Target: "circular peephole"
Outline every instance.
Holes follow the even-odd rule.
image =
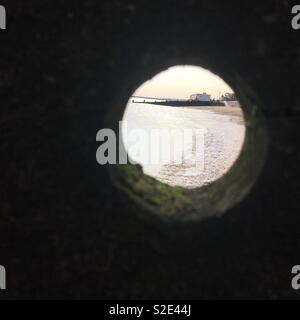
[[[243,90],[236,92],[218,76],[200,67],[192,66],[174,66],[160,73],[138,87],[129,98],[120,127],[122,132],[122,145],[128,156],[128,164],[120,164],[112,169],[114,181],[134,199],[146,208],[163,218],[185,220],[198,219],[221,214],[241,200],[255,182],[264,161],[266,137],[262,121],[255,104]]]

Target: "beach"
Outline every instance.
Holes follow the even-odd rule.
[[[182,163],[164,162],[154,164],[150,164],[145,161],[142,165],[144,173],[149,175],[164,183],[174,186],[181,186],[187,188],[196,188],[210,183],[222,177],[234,163],[240,153],[244,140],[245,130],[241,108],[235,107],[177,107],[161,106],[141,103],[137,104],[129,103],[126,110],[123,120],[127,120],[129,133],[132,129],[143,128],[149,131],[158,128],[168,129],[189,128],[195,131],[195,139],[202,138],[198,136],[204,129],[204,142],[202,154],[196,152],[189,159],[185,159]],[[204,165],[203,169],[195,168],[195,163],[198,157],[204,157]],[[174,151],[178,153],[185,151],[189,151],[193,148],[192,144],[184,144],[183,149],[178,148]],[[175,135],[171,138],[178,139],[181,137]]]

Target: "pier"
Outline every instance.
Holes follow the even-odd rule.
[[[132,96],[131,102],[134,103],[139,103],[150,104],[166,106],[173,106],[182,107],[187,106],[185,107],[194,106],[192,107],[199,106],[203,106],[220,107],[225,106],[225,103],[219,100],[214,100],[206,101],[187,99],[180,99],[164,98],[146,97],[136,96]],[[151,100],[153,101],[148,101]]]

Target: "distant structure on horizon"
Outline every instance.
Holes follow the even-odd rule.
[[[222,101],[236,101],[237,99],[235,94],[233,93],[226,93],[222,95],[220,99]]]
[[[190,100],[200,101],[209,102],[211,101],[211,95],[210,95],[205,92],[204,92],[200,94],[199,93],[190,95]]]
[[[237,99],[236,95],[233,93],[226,93],[221,96],[220,101],[221,101],[226,105],[224,106],[235,107],[242,107]]]

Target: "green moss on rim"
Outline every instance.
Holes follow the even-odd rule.
[[[113,179],[119,188],[123,190],[137,202],[149,210],[163,218],[169,218],[176,214],[184,212],[187,207],[196,209],[196,205],[191,198],[187,189],[180,187],[172,187],[160,182],[153,178],[144,174],[140,165],[134,165],[128,164],[126,165],[118,165],[111,171]]]

